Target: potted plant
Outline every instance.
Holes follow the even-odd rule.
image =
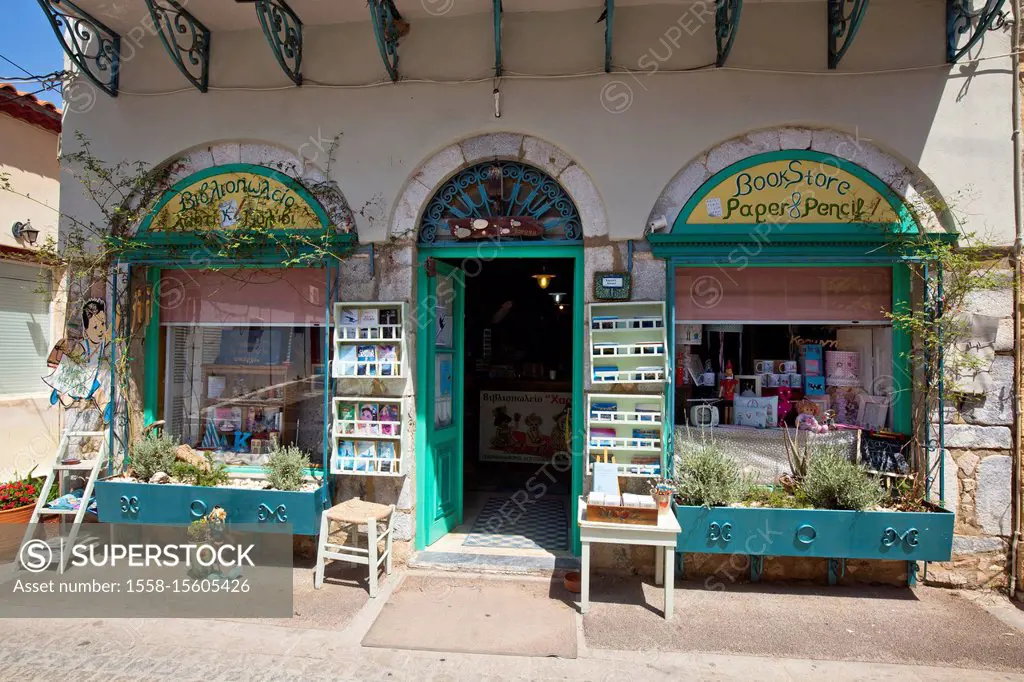
[[[765,556],[819,557],[828,559],[830,583],[838,579],[844,559],[880,559],[908,561],[908,582],[916,581],[917,561],[948,561],[951,556],[954,514],[928,503],[905,486],[884,490],[875,478],[833,445],[816,444],[795,453],[794,474],[773,485],[755,485],[712,438],[680,442],[675,462],[676,514],[682,529],[676,546],[679,552],[750,555],[752,579],[758,579]]]
[[[34,466],[27,476],[21,479],[6,483],[0,485],[0,523],[29,523],[33,510],[45,481],[45,477],[33,476]],[[53,485],[51,489],[47,502],[51,501],[57,497],[57,486]]]
[[[265,467],[227,467],[207,451],[198,451],[169,437],[150,433],[134,442],[130,448],[130,465],[125,475],[96,482],[96,497],[100,521],[106,523],[185,525],[206,517],[216,507],[222,508],[234,523],[248,525],[270,532],[291,532],[302,535],[318,534],[326,482],[306,477],[310,465],[307,454],[292,446],[277,447]]]
[[[675,487],[671,481],[663,477],[657,477],[649,480],[650,493],[657,503],[659,510],[668,509],[673,495],[675,491]]]

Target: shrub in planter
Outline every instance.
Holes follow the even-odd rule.
[[[179,444],[176,440],[166,435],[161,435],[151,432],[134,443],[131,450],[131,467],[139,481],[148,482],[153,475],[158,472],[171,472],[176,460],[175,451]]]
[[[277,449],[272,453],[264,467],[268,481],[272,488],[285,491],[292,491],[299,490],[303,483],[305,470],[311,467],[309,456],[296,446],[288,445]]]
[[[675,468],[676,494],[680,504],[690,506],[703,506],[707,507],[726,506],[741,499],[748,486],[738,464],[723,452],[713,439],[688,440],[681,445]]]
[[[842,455],[831,452],[824,452],[811,458],[808,464],[806,475],[800,484],[799,490],[807,501],[815,508],[858,511],[879,504],[883,497],[883,492],[877,482],[868,476],[865,470]]]
[[[206,452],[204,456],[204,466],[200,466],[191,462],[177,461],[173,463],[171,472],[174,477],[187,484],[204,487],[213,487],[227,483],[229,479],[226,465],[215,461],[212,453]]]

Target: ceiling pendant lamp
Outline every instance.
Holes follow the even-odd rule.
[[[555,275],[543,272],[541,273],[532,275],[533,278],[537,280],[538,286],[542,289],[547,289],[551,282],[551,280],[555,278]]]

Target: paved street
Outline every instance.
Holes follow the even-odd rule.
[[[929,680],[1024,680],[1024,669],[981,663],[974,666],[883,663],[851,648],[853,660],[816,660],[816,656],[792,657],[770,651],[786,632],[765,633],[763,656],[709,651],[686,651],[686,643],[676,643],[675,652],[659,644],[636,645],[636,624],[650,621],[651,612],[636,604],[597,604],[584,622],[577,613],[577,658],[548,658],[365,648],[359,644],[402,580],[390,579],[377,600],[367,600],[344,625],[329,618],[329,605],[343,594],[358,598],[358,587],[337,584],[318,592],[320,608],[314,614],[302,614],[291,622],[210,620],[6,620],[0,645],[0,667],[6,680],[41,680],[74,676],[76,680],[264,680],[342,679],[365,680],[644,680],[669,679],[747,680],[870,679]],[[956,633],[958,623],[943,608],[957,608],[966,619],[991,618],[1002,642],[986,642],[991,646],[1004,646],[1016,656],[1024,647],[1021,612],[996,595],[969,595],[925,590],[920,601],[935,620],[920,622],[922,633],[907,640],[912,647],[923,636]],[[734,611],[740,602],[721,600],[720,613],[712,613],[708,604],[683,591],[678,594],[675,627],[702,618],[727,621],[744,615]],[[624,622],[620,647],[608,647],[600,633],[591,638],[589,630],[600,630],[614,612],[609,609],[630,609],[642,614],[640,620]],[[865,625],[845,621],[857,595],[846,590],[829,601],[836,634]],[[814,608],[821,608],[819,598],[794,588],[788,597],[773,597],[799,613],[809,598]],[[837,659],[846,658],[839,640],[819,643],[817,650]],[[313,604],[300,594],[295,603],[298,612]],[[483,589],[500,578],[477,578]],[[972,647],[971,634],[953,635]],[[588,641],[602,639],[601,648]],[[437,585],[451,579],[442,575]]]

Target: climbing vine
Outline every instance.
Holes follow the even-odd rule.
[[[269,221],[239,220],[232,227],[209,229],[223,224],[217,202],[193,202],[176,209],[177,227],[139,235],[139,225],[173,189],[175,179],[185,168],[180,161],[154,166],[138,161],[107,162],[96,155],[90,140],[75,132],[76,150],[60,156],[62,171],[73,176],[86,199],[96,210],[88,217],[65,210],[58,211],[59,235],[48,235],[25,259],[54,269],[57,278],[64,279],[75,294],[69,295],[69,308],[76,298],[84,302],[96,288],[104,288],[110,276],[118,277],[118,265],[146,252],[182,268],[220,271],[225,276],[244,282],[266,277],[265,269],[321,267],[348,257],[355,249],[354,216],[337,187],[328,181],[301,183],[337,221],[317,228],[285,230]],[[134,276],[133,297],[115,301],[117,326],[112,329],[117,396],[138,405],[131,369],[140,359],[151,308],[148,297],[159,293],[147,290],[142,280]],[[281,210],[268,195],[246,195],[234,210],[238,216],[280,215]],[[319,149],[327,154],[322,177],[329,178],[340,134]],[[10,175],[0,174],[0,190],[46,205],[12,184]],[[138,432],[138,409],[127,409],[130,439]],[[271,164],[272,169],[288,173],[284,163]],[[127,280],[117,286],[122,295],[127,291]],[[255,267],[234,268],[242,261]]]

